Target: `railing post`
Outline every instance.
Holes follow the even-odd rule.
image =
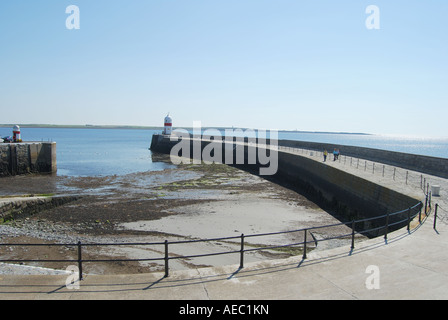
[[[302,259],[306,259],[307,257],[306,253],[307,249],[307,229],[305,229],[304,232],[304,250]]]
[[[428,198],[428,194],[426,194],[425,201],[425,210],[424,212],[426,216],[427,213]],[[419,217],[419,222],[421,222],[421,214]]]
[[[432,191],[429,191],[429,195],[428,200],[429,211],[431,211],[432,205],[431,206],[432,198]]]
[[[165,277],[168,277],[169,275],[169,264],[168,260],[169,262],[168,245],[168,240],[165,240],[165,259],[164,257],[165,263]]]
[[[385,232],[384,238],[387,242],[388,229],[389,221],[389,211],[387,211],[386,219]]]
[[[79,279],[80,281],[83,280],[82,260],[82,246],[81,241],[78,241],[77,248],[78,246],[78,263]]]
[[[353,220],[352,223],[352,232],[351,245],[351,249],[353,250],[355,246],[354,247],[355,233],[355,220]]]
[[[434,219],[433,229],[436,230],[436,223],[437,217],[438,205],[436,202],[435,206]]]
[[[409,206],[407,213],[407,230],[409,233],[410,229],[410,219],[411,209]]]
[[[244,268],[244,234],[241,234],[241,240],[240,257],[240,269]]]

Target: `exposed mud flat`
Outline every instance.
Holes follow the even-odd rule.
[[[0,227],[1,242],[6,243],[75,243],[79,241],[86,243],[158,242],[226,237],[283,231],[336,223],[336,219],[300,194],[277,184],[233,167],[215,164],[211,165],[181,165],[175,168],[154,172],[144,172],[120,176],[94,177],[71,177],[34,175],[2,178],[0,188],[0,195],[31,194],[48,194],[80,197],[75,201],[39,211],[30,216],[10,221]],[[117,259],[140,259],[163,258],[164,246],[149,246],[89,246],[85,251],[86,259],[103,259],[107,257]],[[128,273],[158,271],[163,270],[163,261],[142,261],[138,262],[122,262],[86,263],[84,273]],[[170,245],[170,256],[180,256],[238,250],[240,243],[236,241],[215,241]],[[14,247],[0,247],[1,256],[25,259],[44,255],[48,259],[76,259],[76,252],[73,248],[52,250],[42,247],[22,249]],[[240,257],[236,254],[198,258],[170,260],[170,269],[183,269],[191,267],[237,264]],[[246,244],[253,247],[298,242],[303,238],[303,232],[265,237],[247,238]],[[300,254],[301,248],[284,250],[263,250],[245,254],[245,262],[284,257]],[[344,233],[350,232],[344,225],[338,229],[317,231],[313,234],[317,239],[335,232]],[[65,269],[65,264],[35,263],[40,266]],[[318,248],[332,245],[324,241]]]

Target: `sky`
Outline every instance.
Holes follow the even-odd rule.
[[[194,121],[200,121],[204,127],[230,127],[288,130],[341,132],[448,137],[448,1],[438,0],[419,1],[341,0],[132,0],[128,1],[82,0],[1,0],[0,5],[0,124],[76,124],[162,126],[164,118],[170,112],[175,128],[192,127]],[[374,17],[365,9],[374,4],[380,13]],[[79,9],[78,17],[66,9],[73,4]],[[366,20],[379,25],[379,29],[366,28]],[[79,20],[79,29],[67,28],[67,19],[70,25]]]

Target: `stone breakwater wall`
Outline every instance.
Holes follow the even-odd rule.
[[[23,197],[15,197],[5,198],[1,199],[0,204],[0,222],[11,220],[20,219],[30,216],[39,212],[45,210],[65,204],[76,200],[80,198],[79,196],[25,196]]]
[[[56,173],[57,169],[56,154],[56,142],[25,142],[23,143],[0,143],[0,177],[5,176],[18,175],[30,173]]]
[[[387,214],[405,210],[415,205],[422,200],[401,193],[390,188],[373,182],[318,161],[286,151],[278,150],[278,168],[275,178],[280,181],[299,189],[313,201],[326,208],[345,222],[369,218],[379,217]],[[151,145],[151,150],[169,154],[173,146],[179,142],[170,140],[169,136],[154,135]],[[366,221],[363,225],[357,225],[355,229],[364,230],[385,224],[384,219]],[[394,215],[389,222],[399,221],[406,218],[407,212],[398,215]],[[211,141],[200,141],[202,151]],[[247,164],[241,167],[260,167],[259,163],[251,165]],[[394,229],[402,228],[405,224],[395,224]],[[247,144],[243,155],[247,159],[248,151]],[[378,230],[378,234],[369,234],[369,236],[377,236],[382,232]],[[226,147],[223,142],[223,154]],[[234,144],[230,149],[236,149]],[[264,146],[257,146],[257,148],[264,148]]]
[[[405,210],[415,205],[421,200],[394,190],[388,186],[381,185],[318,161],[295,154],[284,152],[279,152],[279,164],[277,176],[286,181],[297,186],[315,202],[327,209],[345,222],[377,217]],[[365,230],[375,227],[385,225],[386,218],[370,220],[356,226],[357,230]],[[394,223],[406,219],[407,211],[391,216],[389,222]],[[383,231],[379,230],[367,235],[372,236],[379,236]],[[394,230],[405,226],[406,222],[394,226]]]
[[[378,162],[419,172],[444,178],[448,178],[448,159],[428,156],[404,153],[378,149],[353,146],[342,145],[301,141],[285,140],[278,140],[279,145],[289,147],[306,149],[318,151],[322,151],[326,150],[331,154],[335,148],[339,149],[342,155]]]

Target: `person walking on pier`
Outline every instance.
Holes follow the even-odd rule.
[[[328,155],[328,153],[326,149],[325,148],[323,155],[324,159],[324,161],[325,163]]]
[[[339,155],[339,149],[337,149],[335,148],[333,152],[334,157],[334,161],[336,161],[338,159]]]

